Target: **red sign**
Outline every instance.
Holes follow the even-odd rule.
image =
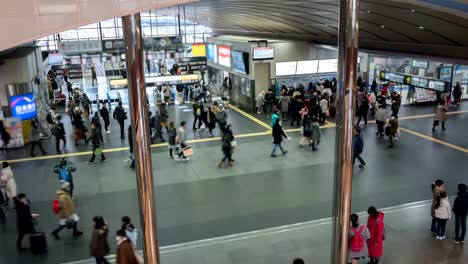
[[[218,62],[219,64],[227,67],[231,67],[231,47],[227,46],[218,46]]]

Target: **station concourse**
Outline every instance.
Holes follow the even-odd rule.
[[[111,0],[93,6],[81,1],[79,7],[72,4],[34,3],[21,14],[15,2],[0,12],[0,34],[6,35],[12,31],[4,25],[25,18],[25,14],[44,18],[44,21],[29,22],[34,27],[0,40],[0,120],[11,138],[8,150],[0,150],[0,161],[8,162],[14,174],[17,194],[26,193],[32,213],[40,215],[34,220],[35,231],[44,233],[49,248],[45,254],[33,255],[28,233],[22,242],[24,249],[15,244],[18,235],[16,197],[2,206],[5,219],[0,219],[0,263],[97,263],[90,254],[94,216],[103,216],[109,231],[107,240],[111,250],[105,255],[109,263],[117,263],[116,231],[122,229],[121,216],[129,216],[138,231],[136,253],[148,257],[145,247],[157,245],[157,264],[293,263],[294,258],[304,259],[305,263],[332,263],[340,250],[334,246],[346,230],[347,218],[336,229],[337,205],[341,202],[347,213],[358,213],[361,225],[368,222],[368,208],[374,206],[385,215],[385,241],[379,263],[466,263],[468,259],[465,243],[455,243],[455,212],[447,222],[444,240],[431,233],[432,185],[438,178],[443,180],[449,203],[453,206],[460,183],[468,184],[468,5],[462,1],[153,1],[153,3],[118,3]],[[64,158],[78,169],[73,173],[73,200],[80,230],[80,238],[62,230],[59,240],[50,235],[59,222],[52,205],[62,184],[53,168]],[[339,53],[343,43],[338,46],[340,7],[344,8],[346,2],[358,4],[359,48],[347,54]],[[390,149],[387,131],[385,136],[377,135],[376,109],[384,101],[385,117],[397,116],[398,131]],[[320,141],[315,152],[310,146],[300,146],[309,116],[313,121],[320,113],[326,122],[320,123]],[[236,143],[228,142],[233,161],[221,166],[219,162],[226,153],[226,131],[219,122],[209,131],[210,118],[221,119],[217,111],[225,112]],[[272,112],[278,111],[284,136],[282,146],[287,152],[271,157],[273,124],[277,122]],[[165,125],[173,121],[178,145],[184,136],[193,152],[186,161],[176,155],[184,146],[179,145],[172,158],[170,134]],[[366,166],[342,162],[356,151],[354,137],[359,130],[364,143],[361,156]],[[148,215],[142,209],[154,208],[157,241],[145,241]],[[75,144],[77,117],[69,106],[72,101],[78,108],[86,132],[86,141]],[[53,129],[61,116],[67,142],[57,154]],[[120,102],[125,112],[124,139],[114,113]],[[35,130],[46,154],[30,156]],[[44,22],[67,13],[81,18],[57,22],[54,28]],[[109,133],[105,132],[101,108],[104,104],[110,109]],[[95,148],[103,149],[106,160],[89,162]],[[345,79],[352,79],[352,104],[342,85]],[[154,190],[154,200],[144,202],[147,190]],[[358,115],[365,109],[366,121],[356,125]],[[2,201],[8,196],[2,171]],[[352,180],[352,191],[336,181]],[[99,133],[92,118],[96,114],[102,127]],[[162,104],[167,112],[167,122],[161,121]],[[353,144],[337,146],[350,135]],[[290,124],[294,116],[300,116],[300,126]],[[31,119],[38,120],[38,129],[31,128]],[[154,186],[144,186],[145,180],[153,179]],[[349,204],[339,194],[350,194]],[[150,148],[150,156],[142,157],[145,148]],[[341,22],[348,21],[341,8]],[[195,117],[205,120],[200,128]],[[368,253],[360,263],[369,263]],[[52,109],[53,123],[47,124]],[[128,20],[138,24],[129,28]],[[93,9],[106,10],[97,15]],[[130,152],[129,141],[133,143],[133,153]],[[349,176],[344,168],[352,168]],[[91,136],[94,132],[99,144]]]

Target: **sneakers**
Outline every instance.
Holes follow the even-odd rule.
[[[278,156],[274,154],[272,154],[271,153],[270,157],[274,158]]]
[[[186,157],[181,160],[183,161],[187,161],[191,160],[187,157]]]
[[[453,240],[455,244],[460,244],[460,241],[456,240]]]
[[[109,130],[105,132],[107,134],[111,134],[111,131]]]
[[[445,240],[446,238],[446,236],[437,236],[436,239],[439,240]]]
[[[360,163],[359,168],[363,168],[365,165],[366,164],[361,164]]]
[[[288,152],[289,151],[285,151],[284,150],[283,155],[286,155]]]

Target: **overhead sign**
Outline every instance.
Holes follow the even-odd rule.
[[[205,57],[206,55],[206,44],[202,43],[197,43],[199,44],[192,44],[192,57]]]
[[[102,50],[102,44],[101,40],[87,40],[85,41],[60,41],[58,47],[59,53],[66,54],[75,54],[93,52],[101,52]]]
[[[12,114],[12,116],[18,118],[22,120],[27,120],[32,119],[37,117],[36,104],[35,98],[33,93],[28,93],[26,94],[18,95],[10,97],[10,106]]]
[[[317,60],[308,60],[306,61],[298,61],[297,64],[296,74],[314,74],[318,72],[318,67],[319,61]]]
[[[429,65],[429,62],[428,61],[414,60],[412,62],[412,66],[414,67],[423,68],[427,69]]]
[[[429,89],[441,92],[447,92],[450,87],[450,83],[445,81],[410,75],[399,73],[390,72],[384,71],[380,71],[380,79],[384,81],[390,81],[396,83],[408,85],[425,89]]]
[[[178,36],[167,37],[147,38],[143,38],[143,45],[144,49],[163,49],[167,47],[181,45],[183,44],[182,37]],[[102,40],[102,49],[107,52],[125,51],[125,44],[123,39],[109,39],[107,40]]]
[[[253,58],[253,60],[263,60],[274,59],[274,47],[254,47]]]
[[[189,74],[187,75],[175,75],[165,76],[151,77],[145,78],[146,85],[174,85],[179,84],[194,83],[199,82],[199,74]],[[124,88],[128,86],[128,79],[113,79],[109,80],[110,89],[117,89]]]
[[[296,73],[297,62],[295,61],[291,62],[280,62],[276,63],[276,76],[282,76],[295,75]]]
[[[227,46],[220,46],[222,45],[218,46],[218,63],[223,66],[231,68],[231,47]]]
[[[337,72],[338,68],[338,60],[336,59],[329,59],[325,60],[320,60],[318,66],[318,73],[324,73],[333,72]]]

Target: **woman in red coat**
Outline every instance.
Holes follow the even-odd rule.
[[[370,233],[371,237],[367,242],[369,256],[371,261],[368,263],[373,264],[378,264],[380,259],[383,254],[383,242],[385,234],[384,233],[384,213],[380,212],[374,207],[369,207],[368,212],[369,216],[368,218],[367,227]]]

